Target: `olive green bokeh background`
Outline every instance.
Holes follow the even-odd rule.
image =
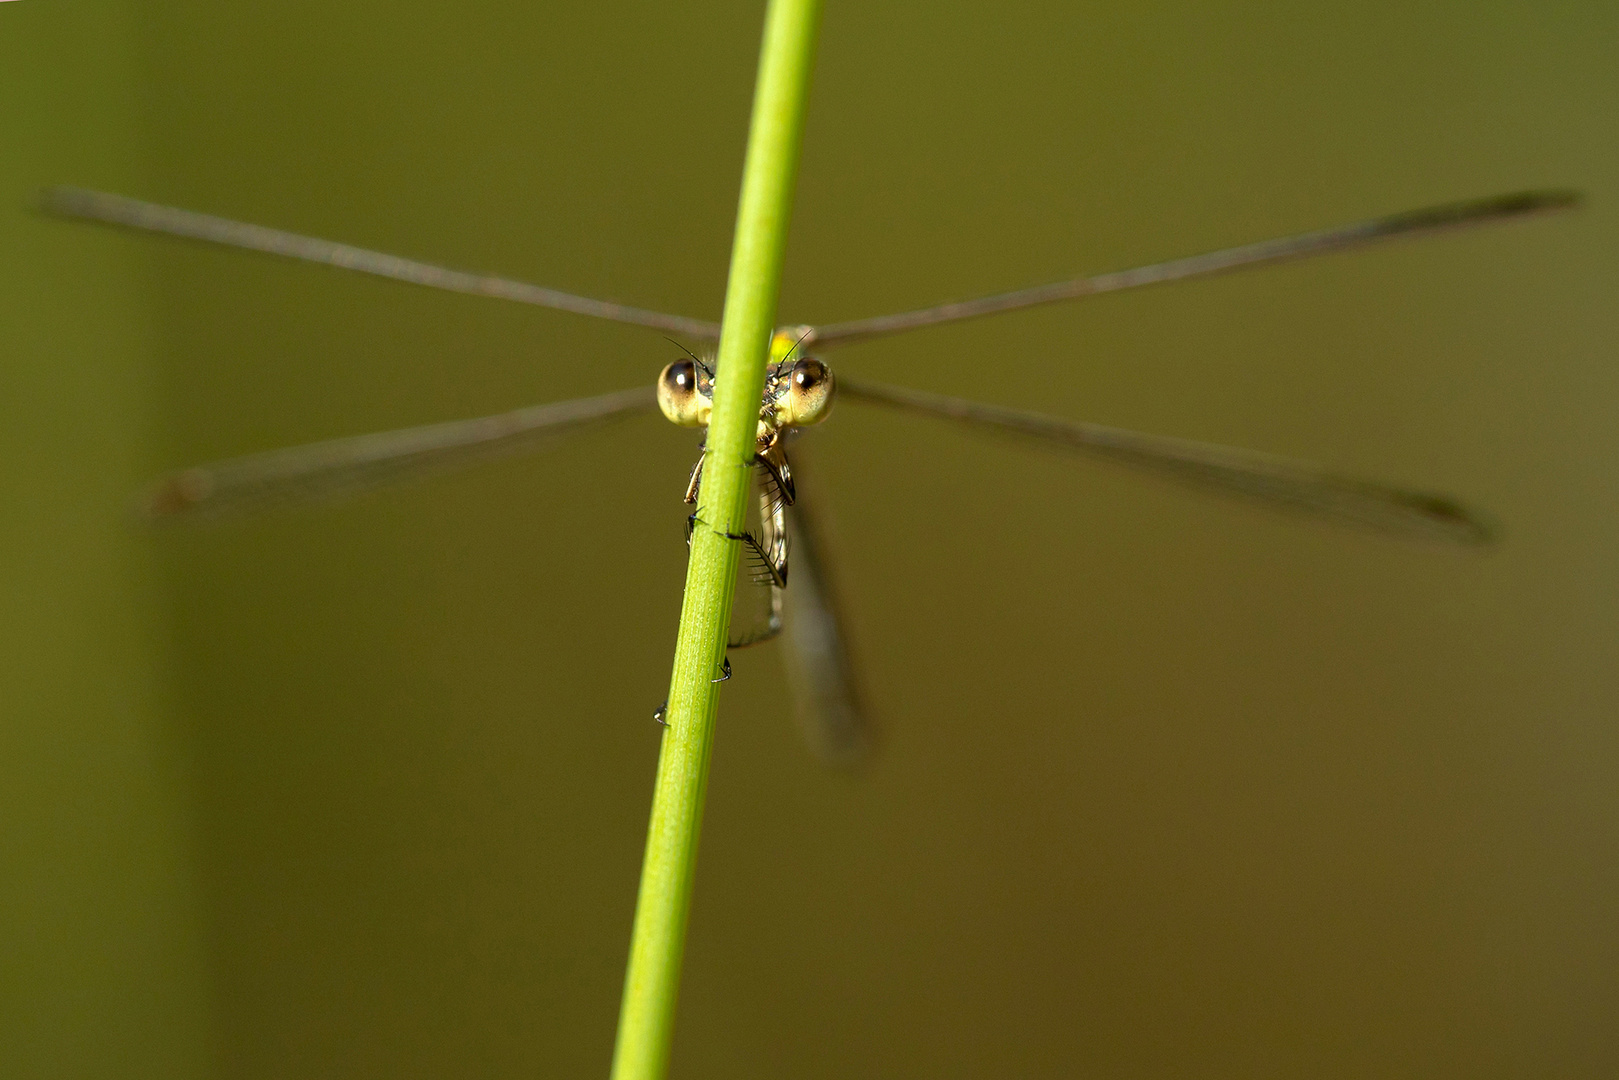
[[[1506,189],[1575,185],[1591,197],[1580,214],[941,329],[835,355],[842,370],[1094,420],[1292,454],[1468,498],[1504,522],[1506,542],[1485,555],[1428,549],[1337,531],[946,428],[845,406],[815,443],[882,750],[862,776],[827,774],[798,745],[770,647],[741,655],[723,697],[674,1063],[674,1076],[1599,1076],[1618,1068],[1619,600],[1615,336],[1619,336],[1619,14],[1605,5],[1132,5],[829,5],[782,308],[783,320],[849,318]],[[29,216],[21,207],[40,185],[75,182],[697,316],[720,310],[761,6],[22,2],[0,5],[7,129],[4,163],[4,544],[0,1073],[9,1076],[595,1076],[607,1069],[683,571],[680,495],[695,440],[649,417],[577,435],[535,456],[338,503],[195,528],[143,531],[126,516],[129,495],[159,470],[300,441],[457,417],[636,385],[675,354],[655,333]]]

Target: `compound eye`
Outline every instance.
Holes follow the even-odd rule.
[[[808,391],[814,389],[828,378],[828,370],[822,362],[812,357],[806,357],[796,362],[791,373],[792,384],[797,389]]]
[[[789,377],[789,423],[796,426],[807,426],[823,421],[830,412],[834,394],[835,381],[829,368],[814,357],[807,357],[795,362]]]
[[[703,407],[706,403],[699,393],[697,365],[689,359],[681,359],[671,363],[664,368],[658,380],[657,395],[660,409],[669,420],[677,425],[691,427],[702,426],[706,421]]]
[[[687,358],[670,363],[662,372],[662,378],[674,392],[694,392],[697,384],[696,364]]]

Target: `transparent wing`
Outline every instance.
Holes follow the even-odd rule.
[[[839,378],[838,395],[1037,439],[1044,443],[1153,472],[1203,488],[1246,497],[1340,522],[1364,526],[1401,537],[1471,545],[1489,543],[1493,532],[1483,518],[1446,495],[1404,489],[1340,476],[1313,464],[1257,452],[1079,422],[888,385]]]
[[[166,518],[184,514],[213,515],[262,509],[275,505],[333,497],[482,460],[528,452],[546,435],[628,413],[656,408],[654,389],[638,388],[617,393],[526,408],[502,414],[326,441],[230,459],[188,469],[164,479],[146,499],[144,508],[150,516]]]
[[[813,484],[803,484],[803,439],[797,441],[793,450],[794,466],[800,480],[796,502],[787,510],[793,534],[792,584],[785,592],[783,656],[797,717],[808,744],[817,755],[832,764],[855,765],[871,752],[875,731],[866,713],[844,626],[824,538],[814,509]]]
[[[1264,241],[1127,270],[1070,280],[901,313],[815,327],[805,344],[822,350],[929,326],[1143,286],[1217,274],[1240,268],[1347,249],[1388,239],[1504,220],[1574,206],[1579,202],[1579,194],[1567,191],[1528,191],[1479,200],[1446,204],[1304,234]]]
[[[469,294],[488,296],[651,328],[706,341],[718,340],[719,324],[588,298],[505,278],[460,271],[330,241],[121,196],[71,187],[54,187],[42,192],[39,205],[48,213],[192,239],[346,269],[428,287]]]

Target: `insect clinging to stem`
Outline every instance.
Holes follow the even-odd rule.
[[[753,457],[758,476],[760,529],[725,531],[752,554],[756,581],[769,590],[769,614],[761,629],[732,638],[736,649],[783,635],[801,721],[813,747],[827,759],[857,759],[870,743],[871,727],[865,715],[811,498],[798,489],[789,452],[801,430],[826,421],[838,399],[891,408],[1032,439],[1047,447],[1081,453],[1197,486],[1400,537],[1474,546],[1492,538],[1486,519],[1449,496],[1345,477],[1313,464],[1260,453],[1116,428],[837,375],[821,356],[841,346],[957,321],[1369,245],[1378,242],[1573,207],[1577,194],[1550,189],[1441,205],[1128,269],[845,323],[783,326],[773,335]],[[525,408],[502,414],[327,441],[230,459],[185,470],[162,480],[145,502],[148,513],[161,518],[218,514],[343,493],[482,459],[528,452],[546,435],[653,408],[681,427],[707,428],[717,372],[710,360],[688,351],[664,367],[653,386]],[[459,271],[320,239],[87,189],[59,187],[44,192],[40,205],[49,213],[314,262],[429,287],[500,298],[645,327],[711,344],[719,338],[719,324],[576,295],[500,277]],[[695,504],[702,467],[701,450],[684,498]]]

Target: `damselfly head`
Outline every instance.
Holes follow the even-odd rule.
[[[764,440],[780,429],[813,425],[823,420],[830,414],[835,391],[835,380],[830,368],[817,358],[804,356],[794,360],[782,360],[771,364],[766,374],[759,416],[759,439]],[[706,427],[711,420],[714,373],[709,363],[697,357],[687,357],[668,364],[661,372],[656,386],[659,408],[671,422],[683,427]]]
[[[711,416],[713,375],[711,369],[700,361],[690,358],[683,358],[667,365],[660,374],[657,385],[657,398],[660,409],[671,422],[684,427],[707,427]]]

